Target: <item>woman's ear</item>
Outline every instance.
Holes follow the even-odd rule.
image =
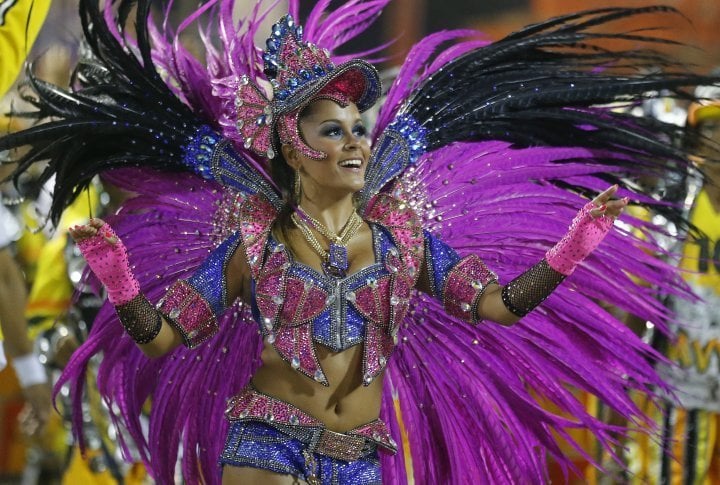
[[[293,170],[298,170],[300,166],[300,161],[299,157],[298,152],[292,145],[288,144],[282,144],[281,149],[282,153],[285,160],[288,164]]]

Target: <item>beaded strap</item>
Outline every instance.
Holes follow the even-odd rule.
[[[185,346],[193,348],[213,336],[218,330],[217,319],[209,302],[199,291],[186,281],[178,280],[168,291],[158,305],[159,311],[173,327],[181,333]]]
[[[507,309],[517,316],[522,317],[526,315],[546,299],[565,278],[565,276],[552,268],[545,259],[544,259],[508,283],[502,290],[502,299]]]
[[[135,298],[124,304],[115,307],[116,312],[125,330],[134,341],[139,344],[147,344],[156,338],[159,333],[162,326],[162,319],[158,312],[141,292]]]
[[[447,274],[442,292],[442,299],[444,307],[449,315],[453,316],[472,323],[478,323],[477,312],[478,302],[488,285],[497,282],[497,276],[483,262],[477,255],[470,255],[460,260]]]

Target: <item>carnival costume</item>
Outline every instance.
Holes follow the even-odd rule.
[[[39,160],[50,160],[45,176],[58,173],[53,209],[54,218],[96,173],[103,172],[117,185],[137,193],[101,233],[124,241],[110,252],[99,237],[81,241],[81,248],[103,281],[125,281],[108,294],[131,338],[108,303],[101,311],[88,340],[74,356],[63,377],[79,401],[83,374],[90,356],[104,352],[97,384],[126,426],[156,480],[171,482],[181,442],[183,478],[189,483],[221,481],[217,461],[264,468],[324,482],[368,483],[379,481],[378,456],[384,483],[438,483],[543,481],[547,454],[564,463],[554,436],[572,441],[568,429],[589,427],[603,445],[611,447],[615,430],[587,414],[567,386],[590,391],[628,419],[640,419],[627,389],[663,386],[650,363],[657,355],[594,302],[605,299],[663,325],[668,312],[627,274],[656,283],[664,291],[688,296],[671,266],[655,261],[626,234],[611,231],[594,254],[588,254],[613,224],[608,218],[593,219],[587,205],[575,219],[568,238],[561,239],[585,195],[630,174],[684,169],[686,154],[655,136],[677,128],[650,120],[637,120],[594,105],[622,98],[631,102],[663,88],[682,97],[681,87],[707,81],[649,51],[615,53],[592,46],[595,38],[655,42],[639,34],[601,34],[588,29],[623,17],[669,10],[665,8],[605,9],[552,19],[488,45],[469,31],[442,32],[423,39],[408,56],[379,113],[359,211],[372,228],[376,263],[355,274],[345,276],[342,249],[327,257],[324,275],[301,264],[272,234],[272,224],[290,202],[269,177],[266,159],[277,155],[280,143],[290,143],[311,157],[323,157],[303,142],[297,123],[300,109],[313,99],[326,98],[367,109],[381,94],[377,75],[369,63],[329,53],[370,26],[388,1],[351,1],[327,13],[330,1],[318,1],[302,28],[296,24],[298,1],[289,1],[289,15],[274,25],[264,53],[252,42],[265,13],[261,2],[248,18],[232,21],[233,2],[220,0],[204,4],[179,30],[210,12],[218,24],[201,32],[207,46],[207,68],[193,58],[166,27],[148,23],[149,1],[138,1],[136,38],[123,31],[132,2],[120,1],[117,17],[109,4],[103,12],[94,0],[82,0],[84,33],[94,57],[78,65],[74,92],[65,92],[30,75],[39,117],[52,116],[51,122],[0,139],[0,149],[30,144],[17,173]],[[363,385],[385,372],[381,419],[345,433],[333,433],[304,411],[248,387],[265,340],[305,379],[328,384],[314,353],[317,342],[337,351],[363,344]],[[545,304],[511,328],[474,321],[475,307],[484,289],[498,277],[505,281],[504,302],[519,317],[530,311],[567,277]],[[253,279],[253,305],[226,301],[225,263],[240,246],[245,251]],[[153,301],[189,347],[150,361],[134,345],[152,340],[160,327]],[[626,61],[642,66],[664,61],[668,72],[634,77],[613,73]],[[413,291],[421,267],[426,267],[433,298]],[[534,396],[542,395],[576,420],[565,419],[539,407]],[[149,436],[139,425],[140,407],[152,397]],[[630,187],[623,193],[646,205],[655,201]],[[211,36],[218,34],[223,50],[212,47]],[[578,233],[590,237],[590,245],[578,244]],[[658,206],[671,218],[673,208]]]

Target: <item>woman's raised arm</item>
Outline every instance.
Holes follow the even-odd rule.
[[[197,327],[203,327],[205,322],[193,322],[191,317],[179,310],[174,321],[172,311],[168,311],[169,317],[164,316],[142,293],[138,282],[131,270],[125,246],[109,225],[100,219],[93,218],[88,224],[76,226],[70,229],[70,234],[76,242],[91,269],[107,289],[108,299],[115,307],[117,313],[126,331],[148,357],[159,357],[171,351],[181,344],[192,346],[209,337],[217,329],[217,325],[201,333],[200,339],[196,339]],[[228,283],[224,301],[218,303],[223,309],[239,297],[244,297],[248,287],[249,271],[243,252],[234,247],[235,252],[230,259],[223,275]],[[208,316],[215,322],[215,314]],[[208,308],[210,313],[217,308]]]

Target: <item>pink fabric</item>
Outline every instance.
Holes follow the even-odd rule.
[[[262,257],[270,230],[272,222],[277,215],[277,211],[265,197],[259,194],[256,194],[245,198],[238,212],[238,221],[240,221],[240,230],[243,240],[243,245],[253,278],[258,279],[261,267]]]
[[[545,258],[551,268],[560,273],[567,276],[573,272],[576,266],[588,256],[601,242],[613,226],[613,218],[607,216],[595,217],[589,212],[597,207],[590,201],[581,209],[573,220],[567,233],[557,244],[546,253]]]
[[[116,306],[128,303],[140,293],[140,286],[130,268],[127,251],[123,243],[108,224],[104,224],[98,230],[96,235],[78,242],[78,246],[91,269],[107,289],[109,301]],[[108,242],[105,237],[118,239],[114,245]]]
[[[417,215],[407,204],[389,194],[381,193],[374,197],[368,204],[364,217],[368,221],[381,223],[392,231],[395,241],[400,245],[400,249],[407,274],[411,276],[413,286],[418,275],[422,256],[423,243],[422,224]]]
[[[477,305],[488,284],[497,282],[497,277],[483,262],[477,255],[471,255],[464,258],[448,273],[443,293],[443,305],[448,314],[471,323],[478,323],[477,312]]]
[[[271,149],[271,138],[272,110],[270,102],[258,86],[251,82],[247,76],[243,76],[238,87],[236,102],[237,116],[236,128],[239,134],[243,137],[244,147],[264,157],[272,158],[276,155]]]
[[[193,348],[213,336],[218,330],[218,322],[208,302],[189,284],[183,280],[178,280],[168,291],[161,301],[160,306],[160,312],[169,317],[176,329],[180,331],[187,346]]]

